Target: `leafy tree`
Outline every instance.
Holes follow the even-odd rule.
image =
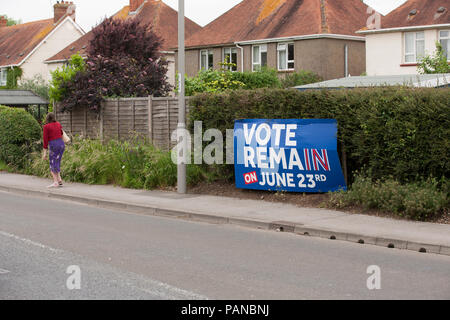
[[[82,57],[78,53],[73,55],[72,55],[67,64],[61,67],[56,69],[55,71],[51,72],[52,78],[50,85],[49,93],[49,97],[51,101],[58,102],[62,101],[64,98],[68,97],[71,93],[66,87],[68,82],[72,81],[76,74],[85,70],[86,69],[86,65]]]
[[[417,67],[420,74],[433,74],[450,73],[450,67],[448,63],[447,58],[444,52],[442,45],[438,42],[436,42],[436,52],[432,55],[427,55],[421,59]]]
[[[69,111],[79,106],[86,106],[95,111],[99,111],[100,105],[105,97],[160,96],[166,95],[171,89],[166,76],[168,63],[160,53],[161,39],[150,29],[149,25],[144,25],[134,19],[120,20],[111,18],[106,20],[101,24],[93,29],[93,37],[89,46],[88,56],[82,68],[76,70],[70,69],[60,75],[54,74],[55,101],[61,101],[62,111]]]

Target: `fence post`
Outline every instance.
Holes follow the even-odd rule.
[[[120,140],[120,98],[117,98],[117,140]]]
[[[100,108],[100,122],[99,124],[100,138],[102,142],[104,139],[104,118],[103,114],[104,106],[101,105]],[[102,104],[104,104],[103,102]]]
[[[73,118],[72,120],[73,116],[73,112],[71,109],[70,114],[70,131],[72,135],[74,135],[73,128]]]
[[[84,135],[87,139],[88,135],[87,130],[88,126],[87,121],[88,123],[87,116],[87,109],[85,106],[84,111]]]
[[[133,100],[132,105],[132,130],[134,133],[135,129],[135,100]]]
[[[171,138],[170,121],[170,101],[168,97],[167,99],[166,105],[167,107],[167,119],[168,137],[168,150],[170,150],[171,144]]]
[[[153,111],[152,100],[152,96],[148,96],[148,131],[150,143],[153,144]]]

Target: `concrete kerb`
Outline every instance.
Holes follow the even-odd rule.
[[[160,208],[150,206],[130,204],[116,201],[69,195],[62,193],[53,193],[49,191],[28,190],[16,187],[4,186],[0,185],[0,191],[25,195],[56,199],[61,200],[67,200],[92,206],[104,208],[124,210],[140,214],[182,219],[215,224],[229,224],[243,226],[241,227],[292,233],[300,235],[324,238],[328,239],[346,241],[363,244],[368,244],[391,248],[404,249],[419,252],[440,254],[450,256],[450,246],[445,246],[433,244],[427,244],[416,242],[380,237],[365,236],[360,234],[340,232],[310,227],[283,221],[276,221],[270,222],[239,218],[227,217]]]

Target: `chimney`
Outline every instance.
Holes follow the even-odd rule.
[[[70,16],[75,22],[75,17],[76,5],[71,1],[72,2],[61,0],[63,1],[57,1],[57,2],[54,6],[54,23],[58,23],[63,17]]]
[[[8,20],[3,16],[0,16],[0,28],[8,26],[7,25]]]
[[[137,9],[146,1],[144,0],[130,0],[130,6],[129,10],[130,12],[134,12],[138,10]]]

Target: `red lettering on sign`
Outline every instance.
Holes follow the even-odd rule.
[[[242,176],[244,176],[244,180],[246,185],[256,183],[258,182],[257,174],[255,170],[254,172],[247,173]]]

